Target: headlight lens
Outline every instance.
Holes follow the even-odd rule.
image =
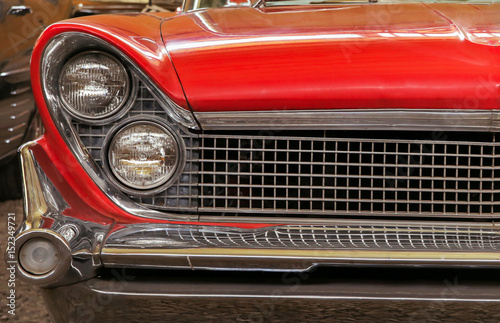
[[[59,83],[60,94],[63,101],[69,112],[79,117],[94,119],[104,118],[113,114],[124,105],[127,100],[130,90],[130,83],[129,78],[124,66],[115,58],[107,54],[99,52],[87,52],[76,56],[69,60],[62,68]]]
[[[108,157],[110,169],[120,182],[130,187],[138,189],[151,189],[160,186],[169,180],[175,172],[179,161],[179,146],[175,136],[166,128],[156,123],[144,121],[139,121],[126,126],[117,132],[110,144],[109,149]]]

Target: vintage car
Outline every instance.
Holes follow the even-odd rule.
[[[193,321],[197,319],[246,322],[272,319],[301,321],[332,317],[337,309],[356,314],[373,301],[390,302],[395,314],[410,308],[418,311],[439,300],[451,304],[454,313],[475,302],[475,315],[498,313],[499,284],[469,282],[465,289],[454,280],[408,283],[390,268],[410,267],[429,274],[440,268],[499,268],[500,234],[497,223],[500,212],[500,167],[496,152],[499,120],[500,48],[500,4],[486,2],[336,1],[260,1],[250,4],[223,4],[221,8],[199,9],[210,5],[200,1],[187,1],[179,13],[131,14],[83,17],[56,23],[44,31],[34,48],[31,64],[32,87],[46,133],[20,148],[24,179],[25,219],[16,233],[16,242],[5,254],[7,262],[17,263],[17,276],[42,287],[50,310],[56,322],[97,322],[139,320]],[[332,265],[343,269],[328,278],[351,277],[348,284],[319,280],[305,272]],[[383,285],[371,282],[379,272],[391,273]],[[479,281],[485,272],[479,270],[474,277]]]

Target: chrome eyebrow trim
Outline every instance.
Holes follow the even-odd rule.
[[[488,110],[424,109],[343,109],[339,110],[331,110],[255,111],[221,112],[195,112],[195,116],[204,130],[256,130],[268,127],[272,129],[293,130],[318,129],[329,130],[398,130],[421,131],[453,131],[496,132],[500,131],[500,115],[498,110]]]

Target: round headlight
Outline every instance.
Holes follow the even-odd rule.
[[[61,98],[70,113],[79,117],[91,119],[97,119],[104,118],[113,114],[126,103],[130,92],[130,80],[124,66],[116,59],[110,55],[99,52],[86,52],[78,55],[69,60],[62,68],[59,80],[59,87]]]
[[[137,121],[126,126],[119,130],[112,140],[109,146],[108,155],[109,167],[118,180],[125,185],[137,189],[150,189],[155,188],[165,183],[172,177],[176,170],[179,163],[180,150],[178,141],[173,133],[165,127],[153,122],[145,121]]]

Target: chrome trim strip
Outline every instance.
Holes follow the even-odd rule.
[[[459,266],[489,268],[498,268],[500,264],[500,257],[497,252],[486,253],[418,252],[398,252],[388,251],[384,252],[351,250],[343,252],[339,251],[328,251],[297,252],[297,250],[268,250],[250,249],[226,250],[222,248],[202,249],[204,250],[193,249],[181,250],[125,249],[103,248],[101,256],[104,267],[113,268],[133,268],[207,270],[288,271],[307,271],[319,265],[359,265],[402,266],[450,267]]]
[[[25,134],[24,133],[20,133],[20,134],[15,135],[6,139],[4,139],[4,143],[9,144],[13,142],[23,138]],[[25,125],[25,124],[26,123],[22,124]]]
[[[400,219],[383,220],[375,218],[370,218],[369,220],[356,218],[308,218],[286,217],[278,217],[274,216],[265,217],[243,216],[234,216],[202,215],[198,218],[200,222],[215,223],[246,223],[259,224],[294,225],[298,224],[303,225],[354,225],[358,226],[363,225],[368,225],[372,226],[377,225],[408,226],[419,226],[424,225],[444,226],[455,225],[474,228],[499,228],[500,234],[500,227],[498,227],[498,222],[487,220],[472,222],[470,221],[452,222],[452,220],[429,220],[425,221]]]
[[[500,131],[500,115],[498,110],[485,111],[481,110],[429,109],[424,110],[416,109],[341,109],[325,111],[324,110],[256,111],[230,112],[194,112],[195,116],[204,130],[259,130],[267,128],[274,130],[300,130],[311,129],[334,130],[403,130],[426,131],[482,131],[493,132]]]
[[[247,229],[219,226],[159,224],[137,224],[123,225],[117,230],[109,234],[102,249],[101,258],[105,267],[168,268],[234,270],[266,270],[270,271],[283,270],[307,270],[319,264],[360,264],[448,266],[455,265],[478,266],[500,266],[500,230],[493,224],[471,224],[456,222],[443,222],[439,224],[428,222],[410,224],[403,221],[374,221],[367,224],[360,221],[341,220],[327,224],[303,225],[282,225],[253,229]]]
[[[303,300],[307,299],[316,300],[374,300],[397,301],[424,301],[447,302],[491,302],[500,303],[500,299],[488,298],[490,299],[472,298],[461,298],[457,299],[453,298],[443,298],[437,297],[433,298],[417,297],[405,296],[407,297],[395,297],[373,296],[335,296],[313,295],[282,295],[278,296],[270,294],[271,295],[245,294],[200,294],[172,293],[162,292],[164,293],[139,293],[119,292],[109,293],[98,291],[102,294],[105,295],[133,297],[152,297],[175,298],[226,298],[234,298],[251,299],[253,298],[270,300],[275,299],[283,300],[286,299],[294,299]]]
[[[25,211],[24,226],[24,230],[36,229],[40,228],[43,220],[42,216],[48,213],[48,206],[45,198],[42,189],[35,165],[35,160],[31,152],[30,148],[37,144],[34,142],[27,142],[19,148],[20,157],[22,169],[24,213]]]
[[[318,279],[312,274],[303,278],[303,284],[290,285],[282,281],[278,283],[274,280],[262,281],[252,276],[246,277],[247,281],[255,280],[253,284],[239,284],[230,279],[224,280],[216,273],[202,281],[194,280],[188,274],[168,280],[160,280],[153,284],[140,276],[133,280],[126,287],[101,279],[93,279],[89,281],[80,283],[79,286],[87,285],[95,293],[117,296],[148,297],[203,298],[210,297],[225,298],[306,299],[344,299],[363,300],[438,301],[447,302],[451,301],[464,302],[500,302],[500,293],[493,285],[469,284],[458,293],[443,293],[443,287],[447,285],[441,281],[429,279],[425,280],[425,289],[419,284],[413,284],[406,281],[398,281],[398,284],[389,284],[378,277],[362,278],[354,282],[347,278],[334,277],[329,280]],[[272,293],[281,286],[280,293]]]
[[[0,139],[1,143],[0,148],[0,159],[3,159],[4,157],[15,153],[18,147],[23,143],[22,139],[27,133],[29,129],[29,123],[34,111],[36,110],[35,103],[32,93],[25,92],[21,94],[11,96],[4,100],[0,100],[0,107],[2,107],[0,111]]]
[[[28,66],[26,67],[24,67],[16,69],[11,70],[3,71],[0,73],[0,77],[4,77],[9,76],[20,74],[29,74],[30,70],[30,67]]]
[[[20,95],[25,93],[31,91],[31,86],[19,86],[10,91],[10,94],[14,96],[16,95]]]

